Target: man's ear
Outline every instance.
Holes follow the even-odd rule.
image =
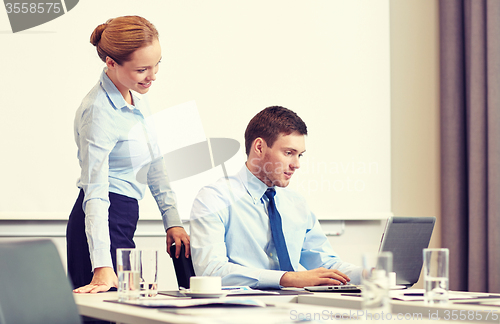
[[[118,64],[113,59],[108,56],[106,56],[106,62],[105,62],[107,67],[109,68],[107,69],[114,69]]]
[[[252,150],[254,151],[256,155],[260,157],[264,154],[265,150],[267,147],[265,140],[259,137],[255,139],[252,146]]]

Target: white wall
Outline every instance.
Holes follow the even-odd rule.
[[[391,0],[391,124],[392,134],[391,139],[392,185],[392,212],[398,216],[436,216],[437,220],[430,245],[432,247],[440,247],[441,240],[440,193],[439,85],[439,35],[438,0]],[[416,286],[422,288],[422,278]]]

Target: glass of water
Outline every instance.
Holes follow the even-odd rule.
[[[448,303],[449,277],[449,250],[445,248],[429,248],[423,250],[424,270],[424,289],[425,287],[424,298],[425,302],[429,304],[444,304]]]
[[[157,295],[158,291],[158,255],[159,251],[154,249],[141,249],[140,252],[140,297],[153,297]]]
[[[117,249],[117,260],[118,286],[118,301],[122,302],[139,299],[140,291],[140,251],[136,249],[123,249]]]
[[[363,254],[362,267],[363,265],[362,284],[363,309],[368,310],[371,312],[379,312],[390,313],[389,285],[390,285],[389,275],[392,270],[392,252],[382,252],[380,253],[367,253]]]

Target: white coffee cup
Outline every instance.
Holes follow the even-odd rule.
[[[201,276],[194,276],[190,278],[190,291],[196,293],[217,293],[221,291],[221,277]]]

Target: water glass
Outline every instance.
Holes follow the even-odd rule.
[[[139,299],[140,291],[140,251],[135,249],[117,249],[117,260],[118,286],[118,301],[123,302]]]
[[[141,249],[140,252],[140,297],[153,297],[157,295],[158,291],[158,255],[159,251],[152,249]]]
[[[362,279],[362,285],[363,309],[375,312],[379,312],[390,313],[389,287],[390,283],[389,275],[392,270],[392,252],[380,252],[382,253],[363,254],[363,259],[362,264],[363,268]]]
[[[445,248],[429,249],[423,249],[424,273],[424,301],[428,304],[444,304],[448,303],[449,267],[449,250]]]

